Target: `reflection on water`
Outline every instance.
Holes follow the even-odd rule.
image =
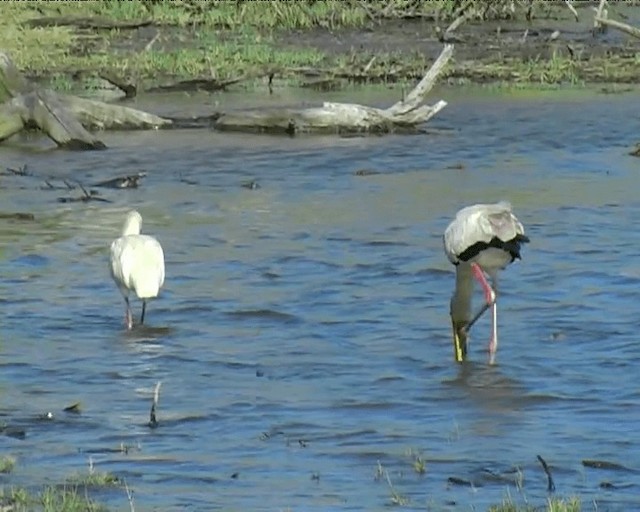
[[[482,510],[510,494],[517,501],[544,503],[547,482],[536,456],[541,454],[551,465],[559,495],[576,494],[606,510],[638,509],[637,474],[640,458],[634,443],[638,420],[637,350],[638,230],[637,161],[626,155],[638,130],[628,113],[638,101],[635,95],[566,97],[547,94],[526,98],[443,90],[450,105],[433,123],[434,133],[426,136],[369,138],[270,138],[188,131],[105,135],[110,151],[91,153],[33,152],[3,148],[4,166],[27,164],[33,172],[93,182],[140,170],[149,173],[139,189],[102,191],[111,203],[63,204],[35,178],[2,176],[1,210],[34,212],[35,222],[0,220],[0,264],[2,421],[25,436],[1,435],[2,450],[19,459],[10,485],[33,484],[86,469],[90,455],[96,468],[117,473],[135,490],[136,510],[383,510],[392,498],[386,478],[375,478],[380,466],[411,509]],[[532,240],[519,262],[502,274],[499,364],[487,366],[488,317],[476,324],[468,364],[453,364],[448,309],[454,274],[441,250],[441,234],[454,212],[466,203],[511,199]],[[167,280],[161,297],[149,304],[148,324],[126,333],[123,324],[124,303],[107,270],[108,247],[131,206],[144,214],[143,231],[156,235],[165,249]],[[153,388],[161,380],[157,430],[147,428]],[[623,463],[631,472],[581,466],[583,458]],[[116,510],[129,506],[123,492],[104,497]],[[63,407],[81,401],[81,414],[63,413]],[[427,463],[424,476],[413,470],[417,456]],[[163,109],[182,109],[176,101],[163,103]],[[261,186],[252,189],[241,186],[252,179]],[[375,170],[375,174],[355,176],[359,169]]]

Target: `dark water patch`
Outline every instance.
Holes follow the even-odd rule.
[[[143,450],[140,445],[127,445],[123,443],[120,446],[112,447],[80,448],[78,449],[78,453],[88,454],[92,455],[97,454],[117,454],[128,455],[134,452]]]
[[[336,402],[331,405],[331,409],[341,410],[358,411],[362,410],[367,411],[387,411],[391,413],[394,409],[403,407],[405,404],[394,402],[364,402],[351,399],[347,399],[342,401]]]
[[[418,270],[414,275],[421,277],[425,276],[426,277],[435,277],[439,278],[442,277],[453,278],[454,276],[453,265],[452,268],[447,270],[442,268],[430,268]]]
[[[22,440],[26,438],[27,434],[27,427],[8,425],[2,425],[0,428],[0,435],[15,439]]]
[[[154,341],[159,338],[168,336],[174,334],[176,330],[174,327],[168,326],[153,326],[145,324],[143,325],[136,325],[134,319],[134,325],[133,329],[124,331],[123,334],[124,339],[131,341]]]
[[[375,384],[384,384],[396,382],[400,381],[404,381],[406,380],[403,376],[399,375],[395,375],[391,376],[384,376],[379,378],[374,381]]]
[[[331,326],[340,326],[342,325],[349,326],[364,325],[362,326],[381,324],[386,323],[382,320],[377,318],[362,318],[355,320],[347,320],[349,319],[341,320],[322,320],[318,322],[320,325]]]
[[[492,484],[501,485],[508,484],[520,487],[523,485],[524,476],[520,468],[516,467],[508,468],[504,469],[484,467],[476,472],[474,480],[477,484]]]
[[[478,487],[477,483],[467,478],[459,477],[455,476],[451,476],[447,478],[447,484],[454,486],[471,487]]]
[[[632,472],[637,472],[637,470],[632,469],[622,464],[610,461],[591,459],[582,459],[582,465],[587,468],[607,470],[613,471]]]
[[[630,482],[624,483],[615,483],[608,481],[604,481],[599,484],[599,488],[605,490],[611,490],[609,491],[620,490],[633,489],[639,486],[635,483]]]
[[[240,320],[250,320],[257,319],[255,320],[275,321],[273,322],[288,324],[297,323],[301,321],[301,319],[295,315],[270,309],[258,309],[256,310],[241,310],[226,312],[225,314],[230,317]]]
[[[324,239],[328,242],[339,242],[350,243],[354,241],[354,239],[350,237],[342,236],[331,236]]]
[[[188,317],[193,315],[214,313],[216,310],[212,305],[208,305],[202,302],[195,302],[191,304],[181,304],[170,309],[172,314],[178,313],[180,317],[183,315]],[[162,310],[157,313],[161,314]]]
[[[18,266],[22,267],[35,268],[41,268],[45,267],[50,264],[50,259],[45,256],[38,254],[27,254],[11,260],[10,259],[9,264]]]
[[[365,246],[374,247],[407,247],[411,245],[407,243],[399,241],[385,240],[372,240],[368,241],[364,241],[361,243]]]

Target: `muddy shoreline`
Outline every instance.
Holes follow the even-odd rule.
[[[592,13],[583,8],[579,9],[581,16],[578,22],[567,9],[555,8],[550,16],[529,21],[522,19],[491,21],[468,21],[447,40],[455,45],[454,60],[446,77],[467,83],[511,82],[552,83],[635,83],[637,79],[635,59],[640,49],[640,40],[609,28],[600,34],[594,31]],[[336,32],[322,30],[298,31],[282,34],[280,43],[291,47],[302,46],[321,50],[333,56],[358,55],[359,62],[366,62],[375,55],[393,55],[398,59],[390,64],[407,71],[405,78],[413,77],[409,63],[420,53],[428,60],[438,55],[443,43],[438,36],[438,23],[434,20],[389,20],[379,26],[364,30],[347,29]],[[627,23],[640,25],[640,8],[617,8],[616,14]],[[420,70],[414,69],[415,76]]]
[[[140,91],[172,90],[176,91],[225,90],[231,87],[252,87],[267,81],[320,89],[338,89],[351,84],[395,83],[415,80],[422,76],[443,48],[442,29],[448,24],[431,18],[383,20],[363,28],[284,30],[270,32],[267,37],[274,52],[287,51],[323,55],[322,60],[307,64],[290,64],[265,60],[259,64],[251,66],[224,63],[227,69],[226,75],[214,69],[222,60],[211,63],[211,72],[203,72],[202,67],[185,65],[179,74],[153,69],[135,69],[135,65],[115,73],[123,83],[134,83]],[[533,86],[545,85],[632,84],[637,81],[636,56],[640,50],[640,40],[612,28],[596,34],[593,23],[592,1],[578,7],[578,20],[562,5],[556,5],[532,20],[519,16],[513,19],[487,21],[469,20],[446,38],[455,45],[453,61],[441,79],[457,84],[487,84]],[[107,48],[133,58],[152,49],[161,55],[172,51],[202,49],[202,59],[210,59],[211,46],[201,43],[206,39],[214,45],[236,40],[239,48],[245,43],[241,31],[197,26],[178,27],[151,23],[134,28],[107,32],[99,29],[77,28],[78,38],[75,53],[82,55],[100,50],[97,35],[109,42]],[[109,73],[113,76],[113,69],[75,68],[71,65],[58,70],[54,65],[50,73],[25,71],[31,79],[50,82],[52,74],[63,74],[78,88],[89,79]],[[613,9],[609,16],[640,27],[640,8],[621,4]]]

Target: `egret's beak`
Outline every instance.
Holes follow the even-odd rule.
[[[467,324],[458,322],[452,319],[453,338],[454,346],[454,355],[456,362],[461,362],[466,360],[467,352],[467,341],[468,337],[467,328]]]

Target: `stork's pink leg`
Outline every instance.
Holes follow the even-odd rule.
[[[478,264],[472,262],[471,266],[473,275],[482,287],[485,299],[486,305],[491,307],[492,311],[492,332],[489,344],[490,363],[493,364],[498,343],[497,336],[497,315],[496,296],[495,292],[487,280],[483,270],[482,270]]]
[[[495,302],[495,293],[493,289],[487,280],[483,270],[481,268],[477,263],[471,263],[472,272],[474,276],[481,286],[483,290],[485,298],[486,304],[491,307]]]
[[[497,304],[495,301],[492,306],[492,333],[489,345],[490,363],[492,365],[495,361],[495,355],[497,351],[498,344],[497,331]]]

